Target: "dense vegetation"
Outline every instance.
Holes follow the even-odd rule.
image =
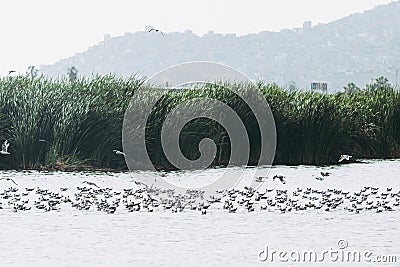
[[[124,158],[112,152],[113,149],[122,149],[121,136],[124,113],[136,89],[140,87],[144,80],[136,77],[123,79],[112,76],[96,76],[89,79],[63,80],[53,80],[43,77],[16,76],[18,77],[5,77],[0,80],[0,141],[9,140],[11,155],[0,155],[0,168],[55,168],[66,165],[86,165],[119,169],[126,168]],[[282,90],[276,86],[259,83],[259,88],[268,101],[273,112],[277,129],[277,147],[275,164],[328,164],[335,163],[341,154],[349,154],[359,158],[389,158],[400,157],[400,95],[382,77],[364,89],[352,88],[345,93],[331,94],[323,94],[307,92],[291,92]],[[236,95],[221,86],[208,86],[200,90],[192,89],[173,92],[157,103],[159,108],[150,117],[147,146],[154,163],[159,166],[170,168],[159,145],[159,131],[166,113],[178,103],[194,97],[207,96],[229,103],[245,122],[249,129],[254,129],[254,118]],[[198,153],[197,141],[193,142],[193,138],[199,140],[203,137],[212,137],[218,146],[218,152],[214,165],[225,164],[230,154],[230,145],[225,132],[213,121],[201,119],[188,124],[181,136],[181,149],[188,158],[195,158]],[[250,134],[251,153],[249,163],[255,165],[259,151],[259,138],[252,136],[256,131]]]

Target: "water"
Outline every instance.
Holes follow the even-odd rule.
[[[4,209],[0,210],[0,266],[91,266],[95,265],[118,266],[245,266],[250,265],[267,266],[290,266],[295,263],[282,263],[278,260],[262,262],[258,258],[259,252],[268,246],[269,250],[303,251],[312,250],[319,252],[332,248],[338,250],[337,242],[342,239],[348,242],[348,250],[364,251],[369,250],[376,255],[397,256],[397,263],[386,263],[381,266],[400,266],[400,209],[390,212],[377,213],[372,211],[364,211],[359,214],[350,213],[342,210],[328,212],[321,210],[310,210],[285,213],[262,211],[257,208],[255,212],[249,213],[243,209],[234,214],[230,214],[221,209],[211,209],[205,216],[196,211],[186,211],[179,213],[164,211],[150,213],[144,212],[129,213],[120,209],[114,214],[107,214],[91,210],[87,211],[79,211],[66,204],[58,211],[45,212],[35,209],[22,212],[14,212],[5,205],[6,200],[2,200]],[[335,167],[297,167],[277,166],[271,169],[270,177],[276,174],[284,174],[288,184],[284,185],[276,181],[269,180],[262,186],[292,190],[298,187],[302,188],[311,187],[317,189],[335,188],[353,191],[359,190],[366,186],[378,187],[382,190],[392,186],[394,192],[400,191],[400,161],[372,161],[365,164],[352,164]],[[87,180],[94,182],[101,187],[112,187],[116,190],[135,187],[129,174],[42,173],[34,172],[0,172],[1,177],[9,177],[16,181],[20,190],[26,187],[39,187],[59,192],[60,187],[74,188],[82,185],[82,181]],[[168,174],[168,179],[181,183],[186,176],[205,177],[211,178],[224,170],[208,170],[194,173],[186,172]],[[333,174],[322,181],[315,180],[312,175],[318,175],[320,171],[328,171]],[[346,263],[342,266],[380,266],[380,263]],[[13,185],[11,181],[0,180],[0,192]],[[323,263],[314,263],[313,266],[338,265],[326,259]],[[295,266],[309,266],[311,263],[296,263]]]

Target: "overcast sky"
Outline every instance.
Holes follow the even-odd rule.
[[[276,31],[286,28],[302,27],[304,21],[311,20],[313,24],[326,23],[351,14],[371,9],[375,6],[392,2],[391,0],[252,0],[241,1],[229,0],[147,0],[140,1],[126,0],[34,0],[11,0],[0,2],[0,75],[4,75],[9,70],[25,71],[29,65],[51,64],[62,58],[68,57],[83,51],[102,40],[106,33],[116,36],[122,35],[127,32],[135,32],[144,29],[144,25],[152,25],[166,32],[182,32],[186,29],[190,29],[200,35],[210,30],[222,33],[235,33],[239,34],[254,33],[265,30]]]

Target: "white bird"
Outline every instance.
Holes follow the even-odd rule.
[[[0,154],[5,155],[10,155],[9,151],[8,153],[8,148],[10,144],[7,139],[6,141],[5,139],[5,141],[2,145],[2,151],[1,149]]]
[[[339,163],[345,160],[346,161],[351,161],[349,160],[353,157],[349,155],[341,155],[338,161]]]
[[[123,152],[118,150],[114,150],[112,151],[116,153],[114,154],[121,155],[125,156],[127,155]]]
[[[19,185],[11,178],[0,178],[0,180],[12,181],[15,185]]]

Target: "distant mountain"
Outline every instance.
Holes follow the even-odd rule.
[[[82,75],[114,73],[120,76],[128,76],[134,73],[149,76],[169,66],[180,63],[197,60],[215,61],[235,67],[253,79],[261,79],[287,86],[293,80],[299,88],[310,88],[310,83],[314,81],[328,82],[328,91],[339,91],[350,81],[362,87],[372,79],[382,75],[388,77],[394,85],[400,70],[400,2],[396,1],[386,5],[379,6],[363,13],[354,14],[327,24],[319,24],[313,27],[310,22],[305,22],[303,28],[288,29],[277,32],[263,32],[241,36],[233,34],[219,34],[211,31],[203,36],[197,36],[188,30],[183,33],[165,33],[163,37],[159,32],[142,31],[111,38],[108,34],[103,41],[84,52],[50,65],[41,66],[40,70],[45,74],[52,77],[66,74],[68,67],[75,66]]]

